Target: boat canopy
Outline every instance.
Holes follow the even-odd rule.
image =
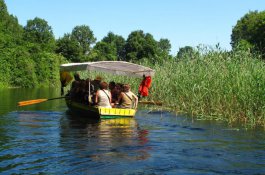
[[[138,77],[142,77],[143,75],[148,76],[154,76],[155,71],[150,68],[140,65],[128,62],[122,61],[99,61],[95,62],[91,62],[75,63],[62,64],[60,67],[60,72],[65,71],[69,72],[74,71],[86,71],[84,70],[91,71],[97,71],[110,73],[118,75],[134,76]]]

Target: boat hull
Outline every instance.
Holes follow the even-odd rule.
[[[66,103],[68,107],[71,111],[87,118],[93,118],[108,119],[126,117],[134,117],[136,112],[136,110],[135,109],[131,109],[113,108],[107,108],[91,106],[73,101],[68,99],[66,99]]]

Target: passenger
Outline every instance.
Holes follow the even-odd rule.
[[[92,83],[94,87],[95,92],[98,92],[96,91],[100,89],[100,84],[102,80],[103,79],[99,76],[97,76],[92,82]]]
[[[121,93],[123,88],[123,84],[121,83],[117,83],[115,87],[119,93],[120,94]]]
[[[70,97],[73,99],[77,99],[78,98],[78,94],[80,90],[80,84],[81,80],[79,75],[80,74],[76,73],[74,75],[74,80],[71,85],[70,93]]]
[[[100,85],[100,89],[96,92],[95,103],[95,104],[99,106],[99,107],[112,108],[111,103],[111,93],[107,90],[108,88],[108,84],[105,82],[101,82]]]
[[[92,93],[92,100],[93,104],[95,104],[95,100],[97,91],[100,89],[100,84],[102,80],[103,79],[99,76],[98,76],[92,81],[91,82],[94,88],[94,91]]]
[[[77,73],[75,73],[74,76],[74,80],[71,85],[71,89],[73,89],[77,88],[77,84],[79,84],[80,80],[81,82],[80,75]]]
[[[128,84],[124,84],[123,86],[123,90],[120,95],[118,100],[121,108],[131,108],[136,109],[138,104],[138,98],[134,93],[130,91],[130,85]]]
[[[85,99],[86,89],[86,81],[84,80],[80,80],[79,89],[78,90],[77,97],[78,99],[76,100],[82,103],[85,103]]]
[[[123,88],[123,84],[121,83],[117,83],[115,87],[116,90],[115,94],[116,92],[115,96],[117,96],[114,98],[117,98],[117,103],[116,101],[115,106],[119,106],[119,98],[121,94],[121,92],[124,90],[122,90]]]
[[[118,99],[119,93],[117,88],[116,87],[116,83],[113,81],[112,80],[109,84],[109,88],[112,96],[112,101],[111,101],[113,105],[111,106],[114,106],[114,104],[118,103]]]
[[[117,84],[113,81],[112,80],[109,84],[109,87],[110,91],[114,90],[116,85]]]
[[[80,85],[80,82],[79,81],[75,81],[71,83],[73,84],[72,85],[70,91],[70,98],[74,100],[78,98],[78,94],[80,87],[79,89]]]

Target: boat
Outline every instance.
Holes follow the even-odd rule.
[[[67,72],[86,71],[90,72],[91,71],[103,72],[118,75],[143,78],[141,77],[145,76],[154,76],[155,71],[148,67],[128,62],[122,61],[99,61],[95,62],[73,63],[64,64],[60,65],[60,75]],[[90,118],[111,119],[115,118],[128,117],[134,117],[138,109],[130,108],[132,109],[114,108],[108,108],[93,106],[89,104],[78,102],[70,98],[66,95],[65,101],[70,111]],[[89,93],[90,95],[90,88]],[[68,79],[71,80],[71,78]],[[62,76],[61,79],[62,81]]]

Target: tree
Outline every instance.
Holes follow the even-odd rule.
[[[13,16],[8,14],[6,5],[3,0],[0,0],[0,71],[0,85],[8,86],[25,87],[35,87],[41,84],[48,84],[52,83],[54,84],[58,82],[58,68],[63,58],[53,53],[53,51],[55,40],[52,33],[51,27],[49,27],[46,21],[39,18],[35,18],[34,20],[29,20],[26,26],[23,29],[23,26],[19,25],[17,18]]]
[[[158,45],[157,43],[151,34],[147,33],[146,35],[142,30],[137,30],[139,31],[135,31],[131,32],[126,41],[125,48],[126,55],[126,59],[127,61],[138,60],[145,58],[150,60],[155,61],[157,57],[158,49]]]
[[[17,18],[13,16],[8,14],[6,3],[2,0],[0,0],[0,85],[3,84],[7,85],[7,86],[11,84],[13,79],[14,79],[14,72],[15,72],[14,68],[18,62],[13,60],[17,59],[16,58],[15,56],[19,55],[19,53],[22,57],[26,50],[24,46],[18,46],[23,44],[23,42],[22,38],[23,34],[23,28],[18,22]]]
[[[134,31],[130,33],[126,41],[125,47],[126,55],[126,60],[138,60],[142,58],[140,54],[140,52],[143,52],[143,46],[145,41],[144,36],[145,36],[142,30],[138,30],[140,31]]]
[[[26,25],[24,28],[25,32],[24,37],[25,40],[34,45],[34,49],[36,49],[39,51],[49,51],[53,52],[55,48],[55,40],[52,29],[45,20],[37,17],[32,20],[28,20]],[[35,47],[35,46],[39,46],[40,47]]]
[[[238,19],[237,23],[235,27],[233,27],[231,38],[231,44],[233,48],[237,47],[238,44],[247,43],[250,47],[254,46],[254,50],[255,50],[261,53],[265,56],[265,11],[260,12],[256,11],[251,11],[245,15],[239,20]]]
[[[77,40],[72,38],[73,37],[69,34],[65,34],[62,38],[59,38],[56,42],[56,53],[57,53],[64,56],[65,58],[71,62],[81,62],[82,53],[82,49]]]
[[[162,63],[165,60],[172,59],[172,55],[170,53],[171,49],[171,45],[169,40],[167,39],[165,39],[161,38],[158,43],[158,61]]]
[[[0,42],[0,49],[2,45],[4,48],[13,46],[22,42],[23,28],[21,25],[19,25],[17,18],[13,16],[8,14],[7,7],[3,0],[0,0],[0,19],[1,17],[0,24],[0,35],[1,33]]]
[[[89,53],[91,45],[95,43],[96,42],[96,38],[94,36],[93,31],[88,27],[90,26],[82,25],[80,26],[76,26],[72,31],[71,35],[72,39],[77,40],[80,45],[82,49],[82,52],[84,55]]]
[[[177,54],[176,58],[179,59],[186,59],[186,58],[188,59],[192,59],[194,54],[196,53],[193,47],[189,46],[185,46],[185,47],[180,48]]]
[[[2,18],[6,16],[10,16],[9,15],[7,11],[7,7],[4,1],[5,0],[0,0],[0,14]]]
[[[95,61],[101,61],[105,60],[112,61],[116,61],[117,59],[117,52],[116,48],[114,44],[112,44],[102,41],[101,41],[97,43],[93,49],[93,52],[96,53],[92,59]]]
[[[163,39],[161,38],[158,43],[158,46],[161,52],[168,54],[170,53],[171,49],[171,45],[169,40],[167,39]]]
[[[113,34],[115,33],[109,32],[106,37],[103,38],[102,41],[109,44],[114,46],[116,51],[117,59],[118,60],[125,60],[125,49],[124,51],[125,43],[125,39],[121,36]]]

